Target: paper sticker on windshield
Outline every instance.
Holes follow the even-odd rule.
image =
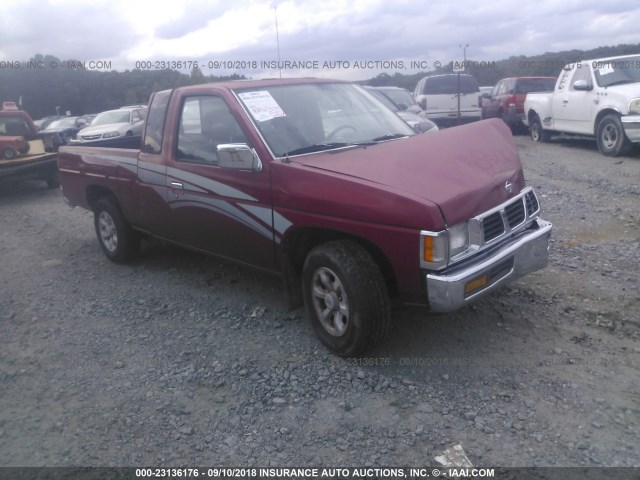
[[[268,91],[255,91],[253,92],[244,92],[239,94],[239,96],[251,113],[251,114],[256,121],[262,122],[270,120],[274,118],[286,116],[284,112]]]
[[[604,63],[604,65],[599,68],[598,67],[598,71],[601,76],[609,74],[614,73],[614,69],[613,66],[609,63]]]

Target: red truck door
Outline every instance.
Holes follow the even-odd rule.
[[[163,147],[163,134],[166,115],[172,91],[168,90],[153,94],[150,104],[141,152],[138,157],[137,172],[139,197],[135,212],[136,217],[131,220],[133,224],[158,236],[168,239],[173,239],[173,229],[171,225],[171,211],[168,206],[169,193],[167,188],[166,163],[165,158],[171,155],[166,151],[168,147]]]
[[[187,95],[181,100],[177,122],[178,133],[175,137],[175,147],[167,166],[168,207],[171,211],[171,221],[174,237],[179,242],[187,246],[269,270],[275,270],[275,254],[269,164],[254,157],[260,165],[229,161],[230,156],[221,156],[218,152],[218,145],[249,145],[249,140],[233,115],[225,100],[221,96],[208,94]]]

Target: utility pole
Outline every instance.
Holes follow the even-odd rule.
[[[466,66],[466,48],[469,47],[469,44],[459,44],[460,48],[464,49],[463,50],[463,58],[465,66]]]
[[[276,35],[277,45],[277,53],[278,61],[279,75],[281,79],[282,77],[282,71],[280,67],[281,63],[280,62],[280,51],[279,38],[278,25],[277,8],[277,4],[274,8],[275,22]]]

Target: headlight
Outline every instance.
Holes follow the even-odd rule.
[[[469,245],[469,235],[467,222],[465,221],[449,228],[449,258],[453,258],[458,254],[466,250]]]
[[[111,132],[108,132],[104,134],[103,133],[103,138],[112,138],[120,136],[119,132],[115,131]]]
[[[636,98],[631,101],[629,105],[629,113],[631,113],[635,114],[640,113],[640,98]]]
[[[465,221],[455,225],[443,231],[439,232],[420,231],[420,260],[422,268],[433,270],[439,270],[449,265],[454,257],[470,250],[470,239],[468,222]]]

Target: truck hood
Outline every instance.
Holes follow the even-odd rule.
[[[336,150],[292,157],[290,161],[312,168],[340,174],[384,186],[400,194],[421,198],[438,205],[447,223],[451,225],[479,214],[504,202],[519,193],[525,186],[521,164],[511,132],[500,119],[491,119],[440,131],[348,150]]]
[[[625,115],[628,109],[629,103],[632,99],[640,97],[640,82],[635,82],[633,83],[609,86],[602,89],[606,93],[606,97],[601,100],[601,105],[606,104],[615,104],[615,102],[620,102],[620,105],[615,105],[623,108]]]

